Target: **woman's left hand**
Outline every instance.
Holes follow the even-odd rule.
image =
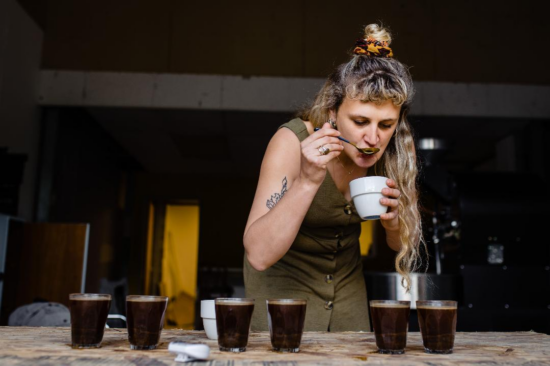
[[[399,212],[398,199],[401,193],[397,188],[397,185],[395,181],[391,179],[387,179],[386,184],[389,188],[384,188],[382,191],[383,196],[380,200],[380,203],[385,206],[390,207],[387,213],[380,215],[381,224],[385,229],[387,231],[395,231],[399,230],[399,225],[398,216]]]

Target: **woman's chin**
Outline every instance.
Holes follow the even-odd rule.
[[[368,168],[374,165],[378,159],[378,153],[375,154],[370,155],[362,154],[358,154],[354,160],[355,160],[356,165],[362,168]]]

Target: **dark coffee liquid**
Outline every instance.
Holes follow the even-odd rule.
[[[425,349],[428,351],[443,353],[448,353],[452,352],[454,343],[457,319],[457,312],[456,308],[446,307],[419,307],[417,310],[420,329],[422,334],[423,342]]]
[[[300,346],[304,325],[306,309],[306,304],[286,304],[268,303],[268,320],[272,346],[275,349],[296,349]]]
[[[216,320],[219,346],[225,348],[243,348],[247,347],[251,319],[254,308],[254,304],[252,304],[233,302],[235,303],[219,303],[215,305],[216,315]]]
[[[407,334],[410,311],[410,306],[381,304],[379,305],[371,305],[370,309],[375,334],[376,344],[380,351],[402,351],[406,346]]]
[[[126,302],[127,318],[127,326],[130,345],[140,348],[148,348],[155,347],[159,342],[161,333],[164,323],[164,319],[167,302],[163,301],[132,300]]]
[[[111,300],[105,299],[96,299],[92,300],[86,299],[71,299],[69,302],[71,318],[71,332],[72,344],[74,347],[99,346],[102,340],[108,313],[111,305]]]

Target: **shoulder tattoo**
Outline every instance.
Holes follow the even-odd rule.
[[[274,193],[271,197],[271,198],[267,200],[266,205],[269,209],[272,209],[282,198],[287,191],[287,180],[286,175],[282,181],[282,188],[280,193]]]

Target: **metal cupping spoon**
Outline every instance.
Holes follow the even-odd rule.
[[[339,136],[337,138],[340,140],[350,144],[356,148],[359,151],[364,154],[369,155],[377,153],[377,152],[381,150],[378,148],[360,148],[358,147],[353,143]],[[319,129],[320,128],[315,128],[314,131],[318,131]]]

